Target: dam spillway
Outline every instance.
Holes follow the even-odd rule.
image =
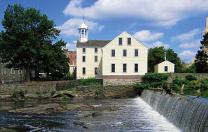
[[[153,108],[166,118],[177,127],[183,131],[186,132],[208,132],[208,99],[197,97],[189,96],[169,95],[163,92],[157,92],[149,90],[144,90],[141,96],[141,98]]]

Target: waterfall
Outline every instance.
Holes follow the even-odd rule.
[[[141,98],[157,111],[162,115],[165,117],[177,127],[183,131],[186,132],[208,132],[208,99],[203,98],[199,97],[188,96],[170,95],[167,94],[163,92],[159,92],[148,90],[144,90],[141,96]]]

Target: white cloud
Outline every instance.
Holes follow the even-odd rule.
[[[183,42],[186,41],[190,41],[194,39],[195,39],[196,35],[200,34],[201,33],[199,28],[195,29],[194,29],[188,32],[180,34],[172,38],[172,40],[175,40]]]
[[[164,43],[160,41],[155,41],[157,42],[153,43],[153,47],[161,47],[162,46],[167,49],[169,46],[169,45]]]
[[[61,30],[61,34],[63,34],[69,36],[76,36],[80,35],[78,33],[78,28],[83,21],[82,19],[76,18],[71,18],[61,25],[56,27],[57,28]],[[86,25],[87,25],[89,30],[92,31],[101,31],[104,27],[104,26],[97,23],[93,21],[87,20],[85,20]]]
[[[70,51],[72,51],[76,49],[76,45],[77,41],[74,40],[74,41],[66,44],[66,48]]]
[[[194,40],[192,41],[183,43],[179,45],[181,49],[182,48],[187,49],[195,48],[199,48],[200,46],[200,40]]]
[[[167,44],[161,41],[155,41],[157,42],[146,43],[142,43],[149,48],[160,47],[161,47],[161,46],[165,48],[169,48],[169,44]]]
[[[184,61],[187,62],[191,62],[194,58],[196,53],[192,51],[188,50],[185,50],[180,53],[179,54],[180,58]]]
[[[85,7],[82,6],[84,0],[71,0],[67,6],[64,10],[64,14],[67,15],[77,17],[82,17],[84,16],[88,18],[97,19],[112,19],[117,17],[124,18],[133,18],[146,20],[150,20],[150,21],[159,25],[166,26],[170,26],[175,24],[179,21],[185,18],[190,17],[191,17],[198,14],[207,12],[208,10],[208,0],[155,0],[157,1],[149,0],[99,0],[95,1],[92,5]]]
[[[152,41],[158,40],[159,39],[163,37],[164,35],[164,33],[160,32],[152,32],[149,30],[142,30],[137,32],[133,35],[133,36],[138,39],[138,40],[147,42]]]

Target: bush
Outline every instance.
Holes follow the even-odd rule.
[[[187,79],[189,81],[197,80],[198,79],[194,76],[192,75],[188,75],[184,77],[186,78],[184,79]]]
[[[24,92],[23,90],[15,90],[12,95],[13,98],[24,98],[25,97]]]
[[[144,80],[142,81],[146,83],[159,82],[163,82],[167,80],[168,76],[168,74],[156,73],[147,73],[149,74],[145,74],[145,75],[142,79]]]
[[[175,91],[176,92],[180,92],[180,90],[183,84],[184,86],[184,91],[189,87],[187,86],[191,83],[187,80],[182,78],[176,77],[173,81],[171,85],[171,89]]]
[[[147,73],[149,74],[144,74],[146,75],[142,78],[143,82],[142,83],[138,83],[134,85],[134,88],[144,90],[144,89],[155,88],[162,87],[165,82],[167,81],[168,75],[168,74],[152,73]]]
[[[102,85],[102,80],[97,79],[93,78],[89,78],[85,79],[80,79],[79,82],[80,85],[88,86],[89,85]]]
[[[75,80],[76,78],[76,72],[75,71],[72,73],[68,72],[66,75],[66,80]]]

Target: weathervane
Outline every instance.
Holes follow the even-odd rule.
[[[164,53],[165,55],[164,57],[165,61],[167,60],[166,55],[166,51],[166,49]]]

